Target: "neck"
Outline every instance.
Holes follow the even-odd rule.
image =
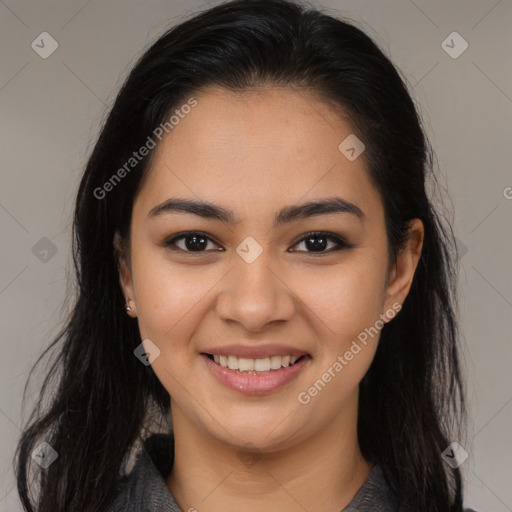
[[[241,508],[250,512],[267,512],[271,503],[272,509],[284,512],[323,511],[340,511],[349,504],[368,476],[373,466],[362,457],[357,440],[357,396],[350,406],[341,411],[327,426],[286,449],[268,449],[264,452],[243,450],[243,447],[233,447],[213,436],[206,430],[199,429],[173,404],[172,421],[175,440],[175,450],[173,470],[165,482],[182,510],[197,510],[203,512],[217,512]]]

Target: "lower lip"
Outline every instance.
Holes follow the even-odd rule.
[[[255,375],[239,373],[228,368],[217,364],[204,354],[201,354],[213,376],[223,384],[228,387],[239,392],[249,394],[262,394],[274,391],[284,386],[296,378],[303,369],[309,362],[311,358],[308,354],[292,366],[286,367],[282,367],[278,370],[272,371],[268,374]]]

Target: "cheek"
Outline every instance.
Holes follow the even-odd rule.
[[[381,329],[384,324],[379,320],[384,302],[384,295],[381,284],[385,270],[374,263],[366,262],[361,258],[357,262],[324,276],[316,275],[315,286],[304,285],[301,292],[310,311],[309,316],[318,341],[317,360],[314,376],[298,397],[300,403],[306,407],[306,412],[310,413],[314,408],[317,421],[321,422],[336,414],[342,405],[352,396],[371,364],[377,348]]]
[[[165,341],[166,345],[176,339],[175,332],[181,330],[189,317],[193,317],[195,309],[210,287],[208,283],[209,279],[203,274],[201,279],[198,272],[195,276],[191,270],[169,262],[157,251],[141,252],[133,261],[135,294],[137,299],[137,314],[141,335],[158,340],[161,344]]]
[[[162,258],[152,258],[148,255],[138,272],[134,277],[137,299],[137,315],[141,339],[149,338],[160,350],[159,357],[152,362],[152,368],[159,380],[173,398],[185,404],[190,398],[190,392],[194,396],[200,396],[200,390],[193,391],[193,384],[188,386],[188,391],[184,392],[183,385],[194,370],[195,354],[197,348],[190,341],[200,322],[200,317],[205,315],[204,308],[209,299],[208,293],[218,280],[209,274],[192,271],[170,263]]]
[[[381,285],[385,270],[368,259],[360,258],[344,265],[314,273],[308,278],[301,277],[294,289],[320,324],[323,334],[328,338],[336,338],[342,340],[356,336],[361,330],[374,324],[382,310],[385,295]]]

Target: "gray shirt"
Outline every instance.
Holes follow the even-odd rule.
[[[113,505],[105,512],[184,512],[178,505],[165,483],[165,478],[171,473],[173,454],[173,441],[171,436],[160,434],[149,437],[145,444],[145,448],[139,456],[130,474],[121,479],[118,486],[118,493]],[[362,486],[351,501],[341,512],[406,512],[399,506],[397,498],[391,489],[384,476],[381,466],[377,464],[373,468]],[[476,512],[467,508],[465,512]]]

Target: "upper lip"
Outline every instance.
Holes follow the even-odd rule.
[[[298,357],[308,353],[303,350],[284,345],[274,344],[251,346],[236,344],[238,345],[229,345],[213,347],[207,349],[203,353],[215,355],[230,355],[238,357],[253,359],[264,358],[274,356],[285,356],[289,355]]]

